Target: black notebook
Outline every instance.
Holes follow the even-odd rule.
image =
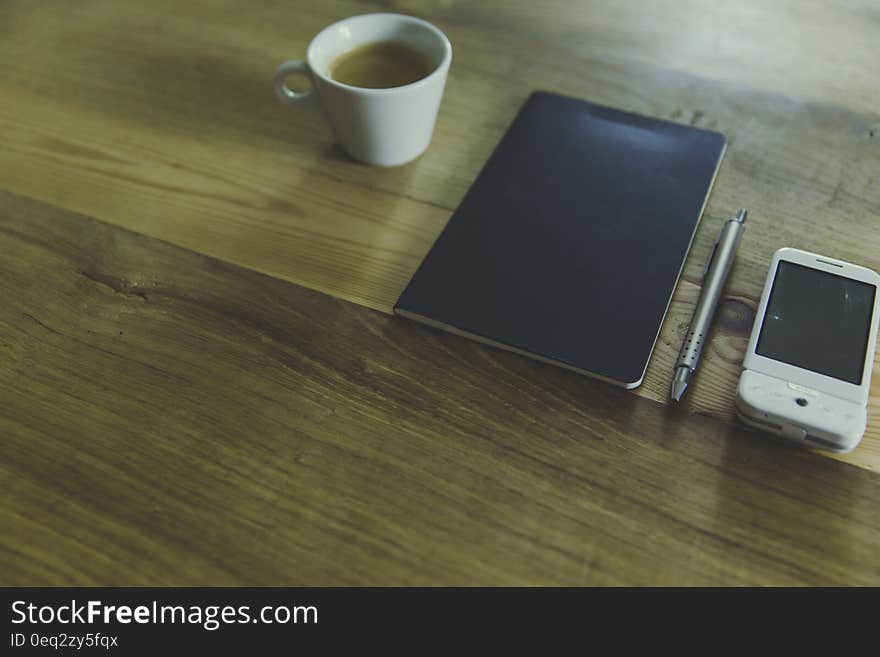
[[[401,316],[631,388],[640,385],[725,149],[725,138],[719,133],[660,120],[538,91],[528,99],[394,307]]]

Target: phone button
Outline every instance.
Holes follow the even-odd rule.
[[[784,425],[782,429],[782,435],[787,438],[791,439],[800,440],[804,440],[806,436],[806,432],[804,429],[790,425]]]

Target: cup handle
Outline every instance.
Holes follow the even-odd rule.
[[[274,76],[274,88],[277,96],[283,103],[292,105],[311,99],[314,95],[314,81],[308,64],[303,60],[288,60],[279,65]],[[285,82],[287,75],[297,73],[307,76],[312,82],[313,88],[305,92],[297,92],[290,89]]]

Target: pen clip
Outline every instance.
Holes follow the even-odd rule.
[[[719,234],[714,243],[711,253],[701,277],[701,282],[704,282],[713,261],[717,252],[718,246],[720,241],[721,235]]]

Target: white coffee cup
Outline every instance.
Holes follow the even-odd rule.
[[[404,15],[389,13],[376,13],[351,17],[335,23],[322,30],[309,44],[305,60],[288,60],[278,67],[274,79],[275,92],[283,102],[293,105],[317,99],[343,147],[353,158],[370,164],[389,166],[404,164],[418,157],[430,143],[452,56],[451,44],[442,31],[424,20]],[[425,78],[404,86],[376,89],[351,86],[331,79],[330,66],[342,54],[369,43],[390,40],[406,45],[424,54],[434,66],[434,70]],[[312,89],[306,92],[295,92],[285,85],[286,76],[300,73],[312,79]]]

